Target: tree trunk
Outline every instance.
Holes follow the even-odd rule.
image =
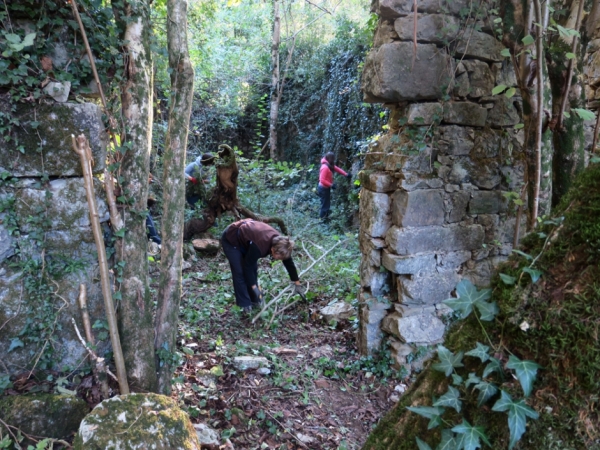
[[[279,107],[281,96],[281,90],[279,89],[280,81],[280,66],[279,62],[280,40],[280,23],[281,21],[279,9],[279,0],[273,0],[273,29],[271,54],[272,64],[272,79],[271,92],[270,111],[269,134],[270,158],[276,161],[278,152],[277,133],[277,126]]]
[[[184,174],[189,122],[193,97],[194,72],[189,57],[187,35],[187,2],[183,0],[167,0],[167,33],[169,60],[171,70],[171,105],[163,159],[164,170],[163,185],[170,188],[163,191],[163,205],[161,269],[158,297],[158,305],[155,320],[155,348],[158,354],[161,349],[172,354],[175,350],[179,307],[181,292],[181,280],[185,197]],[[157,356],[158,388],[160,393],[169,394],[171,376],[174,370],[172,358],[158,360]]]
[[[585,108],[585,90],[580,76],[582,67],[582,61],[585,51],[579,43],[581,40],[573,37],[567,38],[558,35],[547,52],[549,74],[552,90],[552,122],[554,126],[553,140],[555,151],[553,162],[553,178],[552,205],[556,206],[569,189],[576,175],[584,169],[584,133],[583,120],[575,114],[568,112],[573,108]],[[571,11],[568,18],[561,20],[561,15],[554,18],[563,27],[579,29],[581,25],[583,3],[578,0],[573,0],[570,7]],[[569,61],[564,55],[569,52],[573,52],[577,56]],[[564,115],[565,111],[569,117]]]
[[[127,199],[123,207],[125,234],[117,244],[117,268],[122,270],[119,288],[121,297],[119,319],[125,362],[133,391],[156,391],[157,383],[154,350],[154,330],[152,316],[152,303],[148,283],[148,268],[146,227],[149,163],[152,135],[152,61],[150,47],[150,1],[113,3],[113,9],[122,34],[121,38],[126,43],[123,50],[126,58],[124,82],[121,87],[122,115],[122,145],[127,149],[123,156],[120,170],[122,195]]]

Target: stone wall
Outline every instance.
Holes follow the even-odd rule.
[[[8,141],[0,140],[0,374],[17,372],[48,363],[40,352],[51,355],[51,366],[61,369],[79,365],[86,353],[77,338],[70,320],[74,317],[82,333],[81,314],[77,305],[80,282],[87,285],[90,313],[93,321],[104,318],[103,300],[98,282],[98,265],[79,159],[72,149],[71,135],[85,134],[90,141],[95,163],[93,172],[100,173],[104,168],[107,140],[99,107],[90,103],[54,103],[34,105],[19,104],[12,115],[21,125],[14,128]],[[107,222],[108,214],[101,187],[97,185],[97,197],[101,222]],[[7,103],[0,103],[0,108],[8,108]]]
[[[511,253],[516,221],[515,205],[507,200],[506,192],[520,192],[525,168],[521,148],[523,135],[513,127],[520,121],[518,97],[490,96],[496,84],[517,85],[512,68],[500,54],[503,47],[493,36],[485,22],[465,27],[459,13],[469,6],[460,0],[444,5],[437,1],[420,1],[417,25],[417,51],[413,67],[413,2],[408,0],[374,0],[373,9],[380,17],[374,48],[365,61],[363,90],[366,101],[383,102],[391,109],[390,130],[369,149],[360,178],[362,188],[360,203],[361,219],[360,242],[362,255],[361,274],[359,347],[362,353],[370,353],[379,347],[384,336],[389,339],[393,356],[399,365],[411,366],[407,357],[420,347],[442,342],[445,329],[444,316],[451,312],[441,302],[449,297],[459,281],[464,277],[481,287],[489,282],[493,269]]]

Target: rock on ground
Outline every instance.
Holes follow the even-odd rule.
[[[74,450],[103,450],[111,448],[120,449],[152,449],[163,450],[171,449],[200,450],[200,445],[196,431],[186,413],[179,408],[174,400],[168,397],[156,394],[131,394],[118,396],[105,400],[101,403],[87,416],[82,421],[73,446]]]

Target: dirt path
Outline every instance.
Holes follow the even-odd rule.
[[[184,272],[184,294],[182,299],[180,335],[178,342],[186,356],[185,363],[177,370],[173,396],[178,398],[195,422],[204,422],[228,438],[236,449],[357,449],[361,447],[373,426],[393,405],[390,399],[396,385],[401,383],[385,363],[378,363],[371,358],[360,358],[357,352],[352,320],[329,325],[321,319],[317,311],[331,301],[331,297],[317,296],[307,303],[300,303],[293,307],[269,329],[260,320],[254,325],[235,308],[227,262],[220,253],[214,257],[200,259]],[[240,356],[265,357],[268,363],[264,368],[241,370],[236,367],[234,359]],[[259,271],[270,270],[269,262],[264,262]]]

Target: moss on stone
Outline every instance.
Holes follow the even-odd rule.
[[[599,413],[600,365],[600,264],[600,167],[594,165],[584,172],[557,209],[557,216],[565,216],[562,225],[546,224],[523,240],[522,250],[535,257],[541,253],[535,267],[543,271],[544,275],[535,285],[521,269],[528,263],[523,257],[512,257],[499,271],[518,279],[514,286],[505,285],[498,276],[492,281],[493,299],[499,304],[500,310],[497,320],[486,325],[486,332],[496,347],[504,349],[498,356],[505,360],[510,352],[521,359],[533,360],[542,366],[538,373],[533,393],[526,402],[540,414],[539,420],[528,420],[527,430],[516,449],[600,450],[600,417]],[[445,392],[450,379],[428,367],[394,409],[381,421],[363,447],[368,450],[392,449],[397,450],[416,448],[415,435],[435,447],[439,441],[439,429],[427,430],[429,420],[406,410],[406,406],[431,405],[433,397]],[[484,427],[494,449],[508,448],[507,414],[490,411],[496,396],[479,409],[471,396],[466,396],[461,413],[471,424]],[[472,317],[456,324],[450,331],[445,344],[453,352],[471,350],[477,342],[487,343],[476,320]],[[518,383],[511,379],[499,380],[503,388],[515,398],[523,397]],[[464,358],[466,367],[457,370],[464,377],[473,370],[480,374],[481,365],[474,364],[473,358]],[[524,321],[531,327],[525,332],[518,327]],[[448,415],[449,422],[456,418]]]
[[[155,394],[132,394],[124,396],[119,396],[106,400],[96,407],[82,422],[73,446],[75,450],[90,450],[95,449],[102,450],[114,448],[140,449],[151,448],[159,450],[176,449],[189,450],[201,448],[196,433],[186,413],[179,409],[175,401],[168,397]]]

